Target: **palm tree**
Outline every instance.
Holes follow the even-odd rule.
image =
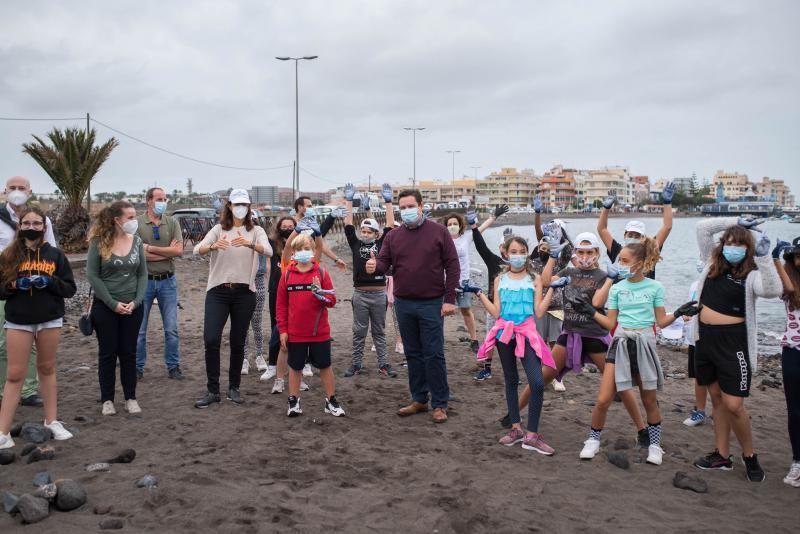
[[[54,223],[60,246],[66,251],[71,252],[80,251],[86,249],[86,239],[90,218],[82,203],[92,180],[115,147],[120,143],[113,137],[101,146],[95,146],[95,131],[75,128],[54,129],[47,134],[50,144],[34,134],[34,143],[23,143],[23,151],[32,157],[49,176],[66,198],[66,205],[62,213],[57,216]]]

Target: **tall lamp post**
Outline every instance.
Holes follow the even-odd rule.
[[[478,182],[477,171],[482,167],[478,166],[471,166],[474,172],[474,185],[473,206],[477,205],[477,196]]]
[[[452,154],[452,185],[451,183],[452,191],[452,200],[455,201],[455,158],[456,154],[462,152],[459,150],[447,150],[446,152]]]
[[[415,140],[417,131],[422,131],[426,129],[425,127],[404,127],[403,129],[407,131],[412,131],[413,145],[413,177],[412,188],[416,189],[416,144]]]
[[[300,170],[299,151],[299,94],[298,71],[298,64],[300,60],[313,60],[319,57],[315,55],[314,56],[292,57],[276,57],[277,60],[283,61],[287,61],[291,60],[295,62],[295,70],[296,122],[296,151],[295,170],[293,178],[293,189],[299,191],[299,174]]]

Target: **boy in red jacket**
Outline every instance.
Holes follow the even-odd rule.
[[[293,252],[292,259],[279,283],[276,311],[281,345],[288,350],[289,378],[288,417],[295,417],[302,414],[302,409],[298,398],[303,368],[307,361],[320,370],[320,377],[326,397],[324,412],[337,417],[346,415],[335,396],[334,377],[331,367],[331,340],[327,308],[335,306],[336,298],[330,277],[314,259],[314,243],[308,235],[300,234],[291,242]]]

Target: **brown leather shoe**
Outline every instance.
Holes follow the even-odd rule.
[[[435,408],[432,415],[432,419],[434,423],[443,423],[447,421],[448,417],[446,408]]]
[[[428,404],[415,401],[407,406],[400,408],[397,413],[400,416],[408,416],[428,411]]]

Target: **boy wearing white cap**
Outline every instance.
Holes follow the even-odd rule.
[[[616,193],[610,190],[607,198],[603,201],[603,205],[597,226],[597,231],[607,250],[607,255],[611,261],[615,262],[624,245],[640,242],[647,235],[645,223],[637,220],[629,221],[625,226],[622,244],[615,240],[607,227],[609,214],[611,210],[617,201]],[[675,189],[674,183],[668,182],[662,191],[663,213],[663,221],[662,226],[655,236],[659,249],[663,248],[664,244],[672,229],[673,210],[671,204]],[[655,270],[646,274],[647,278],[655,279]]]

